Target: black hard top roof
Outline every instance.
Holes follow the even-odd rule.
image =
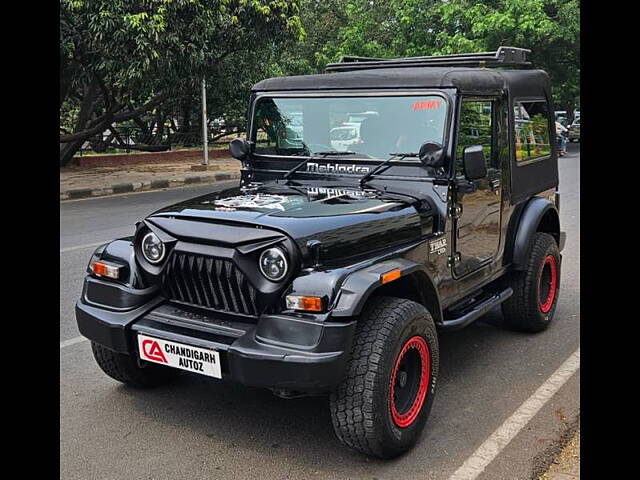
[[[487,68],[449,67],[430,67],[379,68],[322,74],[268,78],[257,83],[252,88],[252,92],[279,91],[301,91],[355,89],[391,89],[414,88],[455,88],[465,94],[496,94],[506,89],[510,90],[512,95],[522,97],[544,97],[549,85],[548,74],[542,70],[506,70]]]

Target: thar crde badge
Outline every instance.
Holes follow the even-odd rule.
[[[447,252],[446,251],[447,242],[446,238],[440,238],[429,243],[429,254],[433,254],[441,255]]]

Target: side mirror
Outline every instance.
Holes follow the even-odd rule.
[[[437,168],[441,167],[445,159],[444,152],[442,145],[436,142],[425,142],[420,147],[418,156],[421,162],[426,166]]]
[[[229,145],[229,149],[231,156],[239,160],[244,160],[250,152],[250,143],[244,138],[236,138],[231,141]]]
[[[487,176],[487,169],[482,145],[473,145],[465,148],[463,152],[463,161],[465,177],[469,180],[478,180]]]

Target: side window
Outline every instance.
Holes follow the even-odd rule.
[[[545,101],[541,100],[537,101],[515,101],[514,106],[515,147],[516,161],[518,163],[539,158],[548,157],[551,153],[550,138],[555,138],[555,135],[550,135],[549,128],[547,105]]]
[[[487,100],[480,100],[470,99],[463,101],[461,108],[460,125],[458,136],[458,141],[456,151],[456,173],[463,173],[463,152],[466,147],[477,145],[482,145],[488,169],[492,166],[492,154],[494,142],[493,133],[493,110],[494,102]]]

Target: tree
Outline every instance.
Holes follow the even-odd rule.
[[[346,0],[343,8],[345,20],[336,35],[323,45],[321,57],[333,62],[344,54],[368,56],[393,57],[446,54],[496,50],[501,44],[532,49],[531,58],[535,66],[546,70],[550,76],[556,105],[571,112],[579,99],[580,55],[579,30],[579,1],[573,0]],[[311,33],[312,28],[305,23],[305,28]]]
[[[119,130],[133,125],[140,131],[135,149],[163,148],[162,125],[169,125],[172,133],[191,136],[200,128],[199,95],[201,78],[206,77],[209,119],[223,119],[227,130],[240,131],[244,129],[247,100],[251,85],[265,77],[317,73],[344,54],[383,57],[396,57],[494,50],[502,44],[530,48],[534,65],[549,72],[557,108],[572,112],[579,98],[580,55],[579,34],[579,2],[575,0],[174,0],[61,0],[60,77],[61,165],[65,165],[85,140],[90,139],[94,148],[105,148],[101,134],[108,130],[114,141],[121,142]]]
[[[199,91],[202,77],[218,72],[228,58],[242,59],[241,52],[256,52],[291,38],[302,38],[304,33],[299,18],[299,0],[61,0],[60,19],[60,98],[61,116],[60,164],[65,166],[85,141],[119,123],[136,119],[170,99],[188,97]]]

